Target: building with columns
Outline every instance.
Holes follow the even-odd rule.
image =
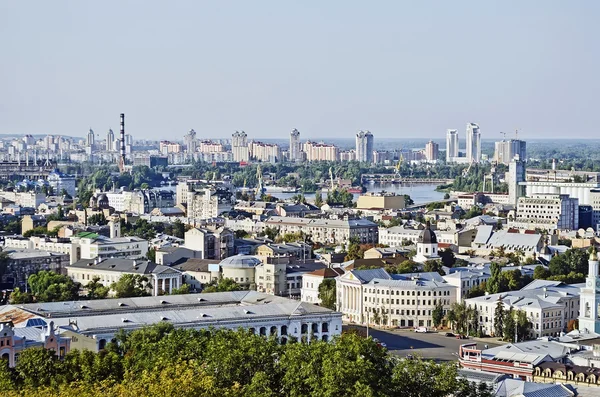
[[[0,322],[9,317],[15,320],[14,327],[25,327],[30,319],[52,320],[62,333],[92,342],[87,349],[98,351],[103,349],[115,336],[120,329],[131,331],[152,325],[162,321],[169,322],[176,328],[207,329],[211,328],[236,330],[242,328],[259,335],[277,337],[282,344],[292,340],[307,342],[314,340],[328,341],[342,333],[342,321],[340,313],[315,305],[286,298],[253,291],[226,292],[147,297],[61,302],[34,303],[21,305],[6,305],[0,308]]]
[[[111,258],[103,260],[99,258],[94,259],[83,259],[67,266],[67,275],[84,286],[94,279],[94,277],[98,277],[101,284],[109,288],[113,282],[117,282],[124,274],[131,274],[144,276],[148,279],[147,286],[151,291],[154,296],[172,293],[170,292],[182,286],[182,272],[171,267],[159,265],[146,260],[136,260]]]
[[[365,270],[351,270],[336,279],[337,310],[342,313],[342,318],[346,321],[362,324],[375,324],[400,327],[433,327],[432,312],[438,302],[442,305],[445,314],[450,308],[451,304],[457,301],[456,287],[448,283],[436,272],[431,273],[389,274],[382,268]]]

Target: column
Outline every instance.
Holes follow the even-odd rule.
[[[158,279],[156,275],[153,276],[154,280],[154,289],[153,287],[154,292],[153,294],[154,296],[158,296]]]
[[[169,293],[172,293],[173,287],[173,279],[171,278],[169,278]]]

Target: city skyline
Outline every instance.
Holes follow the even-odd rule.
[[[237,3],[228,6],[181,1],[174,5],[147,1],[142,9],[127,0],[114,7],[109,3],[37,2],[36,14],[20,3],[3,4],[0,37],[5,61],[1,63],[0,133],[81,136],[92,124],[99,132],[117,128],[116,113],[128,113],[128,131],[135,136],[158,140],[194,128],[200,136],[225,138],[241,127],[256,139],[275,138],[297,127],[307,139],[341,136],[368,128],[381,139],[393,137],[443,139],[445,131],[476,119],[487,137],[519,128],[521,138],[593,137],[600,119],[593,106],[600,82],[595,77],[600,58],[590,49],[599,29],[593,19],[600,5],[589,0],[572,5],[548,1],[543,6],[513,2],[498,4],[462,2],[431,7],[423,4],[386,2],[368,6],[359,3],[331,2],[325,4]]]

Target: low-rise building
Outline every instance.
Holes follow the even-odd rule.
[[[357,238],[360,243],[365,244],[374,244],[378,243],[378,228],[376,224],[366,219],[332,220],[328,219],[291,218],[289,217],[273,216],[264,222],[265,227],[277,228],[280,234],[295,233],[301,232],[306,235],[310,235],[313,240],[321,242],[325,244],[345,244],[349,242],[351,238]]]
[[[566,332],[569,321],[578,319],[580,306],[580,289],[584,284],[569,285],[557,281],[535,280],[520,290],[487,295],[464,300],[467,305],[476,309],[479,317],[480,332],[493,336],[495,332],[494,325],[496,309],[501,305],[504,311],[513,310],[523,310],[532,325],[529,337],[534,338],[549,336],[559,336],[562,332]]]
[[[345,272],[340,268],[324,268],[304,274],[302,278],[301,301],[316,304],[321,304],[321,300],[319,296],[319,287],[325,279],[334,279],[339,276],[340,276]]]
[[[144,276],[148,279],[147,286],[154,296],[171,293],[175,289],[180,288],[182,284],[182,275],[180,271],[166,266],[158,265],[152,262],[145,260],[113,259],[83,259],[67,266],[67,275],[75,281],[85,285],[97,277],[102,285],[109,287],[113,283],[118,281],[123,275],[128,274],[139,275]]]
[[[66,273],[65,267],[69,264],[69,255],[67,254],[29,249],[23,249],[5,248],[4,252],[8,254],[8,261],[5,268],[0,276],[0,280],[4,286],[11,288],[18,287],[24,290],[27,285],[27,281],[29,276],[43,270],[49,270],[62,274]]]
[[[362,324],[376,324],[399,327],[433,327],[432,312],[438,302],[442,305],[444,314],[449,310],[452,303],[456,302],[456,287],[446,282],[438,273],[398,274],[390,275],[383,269],[372,269],[368,270],[351,270],[336,279],[337,310],[341,312],[345,320]]]
[[[182,272],[183,283],[190,285],[191,290],[194,292],[202,291],[206,285],[218,280],[220,275],[220,268],[219,266],[220,260],[202,259],[192,258],[181,261],[181,263],[174,264],[172,267]]]
[[[207,229],[194,227],[185,232],[184,239],[185,240],[184,247],[194,251],[198,251],[201,255],[193,257],[203,259],[224,259],[234,254],[234,234],[230,229],[222,227],[208,228]]]
[[[0,358],[6,361],[9,367],[16,367],[19,355],[27,348],[42,348],[53,351],[60,358],[64,358],[70,350],[70,339],[60,336],[52,321],[47,322],[43,320],[34,319],[27,322],[32,324],[25,327],[14,327],[13,322],[7,319],[8,316],[4,315],[4,319],[0,323]]]
[[[16,306],[7,305],[0,308],[0,322],[12,317],[15,327],[23,327],[31,319],[51,320],[66,334],[68,330],[73,335],[96,342],[95,351],[104,349],[107,343],[121,330],[131,331],[152,325],[165,320],[177,328],[208,329],[210,328],[246,329],[255,334],[266,336],[273,335],[283,343],[293,340],[303,341],[319,340],[328,341],[341,334],[342,328],[341,314],[331,310],[304,302],[253,291],[228,292],[148,297],[61,302],[35,303]]]
[[[359,196],[356,208],[366,210],[382,210],[401,209],[405,208],[405,200],[403,195],[398,195],[391,193],[367,193]]]

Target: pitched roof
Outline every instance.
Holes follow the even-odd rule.
[[[334,278],[343,274],[344,274],[344,271],[340,268],[322,268],[324,269],[319,269],[306,274],[312,276],[317,276],[325,278]]]
[[[66,266],[71,268],[88,269],[98,269],[106,271],[111,271],[123,273],[148,274],[156,274],[179,273],[179,271],[166,266],[159,265],[153,262],[145,260],[137,260],[116,258],[102,259],[96,258],[94,259],[82,259],[72,264]]]
[[[204,259],[190,258],[181,263],[171,266],[174,268],[181,271],[209,272],[209,264],[216,264],[220,263],[220,260]]]

